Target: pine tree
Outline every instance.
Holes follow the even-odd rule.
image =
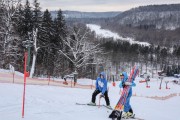
[[[27,37],[28,36],[29,38],[29,34],[32,34],[33,25],[33,21],[32,17],[33,19],[33,14],[31,9],[30,4],[28,0],[26,0],[26,4],[25,4],[23,17],[22,24],[22,28],[23,28],[21,33],[24,34],[22,35]]]
[[[43,69],[48,71],[45,73],[52,74],[53,70],[53,61],[55,52],[53,50],[51,46],[52,45],[53,31],[53,23],[52,18],[50,13],[46,8],[46,10],[43,15],[42,23],[41,28],[39,32],[39,40],[41,45],[41,49],[38,54],[37,59],[37,63],[39,64],[43,64],[41,65],[45,68]]]
[[[180,58],[180,46],[179,46],[176,52],[177,57]]]
[[[67,28],[64,16],[63,15],[61,10],[60,9],[57,13],[57,17],[54,20],[54,24],[53,29],[54,27],[53,36],[54,36],[53,39],[52,43],[53,43],[54,48],[61,49],[59,50],[65,51],[67,52],[69,48],[66,47],[63,42],[63,39],[66,39],[68,33],[66,32],[68,31]],[[55,71],[60,71],[62,76],[63,76],[63,75],[65,71],[67,75],[67,71],[66,70],[68,69],[70,62],[61,54],[59,54],[59,52],[55,50],[53,51],[56,51],[55,54],[57,57],[56,56],[54,60],[56,65],[55,68],[56,66],[55,70],[56,69]]]
[[[56,46],[61,47],[59,48],[63,49],[63,44],[62,39],[66,38],[67,36],[67,28],[65,20],[63,15],[61,9],[57,12],[57,18],[55,18],[54,23],[54,28],[55,32],[54,41],[53,41],[55,45]]]
[[[166,48],[164,48],[160,50],[162,51],[160,53],[161,59],[161,66],[165,68],[163,69],[166,70],[167,66],[166,68],[167,64],[166,66],[166,60],[168,53]]]
[[[23,65],[24,65],[22,61],[24,57],[24,47],[22,45],[22,41],[25,39],[23,35],[23,31],[22,24],[23,20],[24,16],[23,18],[24,9],[22,4],[19,4],[18,9],[15,15],[15,18],[13,19],[14,23],[13,25],[15,32],[14,32],[15,34],[14,35],[16,36],[16,40],[15,38],[13,44],[17,44],[16,45],[18,49],[16,51],[16,59],[13,60],[16,60],[16,65],[13,66],[15,67],[17,71],[21,71],[22,72],[24,68]]]
[[[160,46],[158,45],[155,49],[156,58],[156,62],[159,63],[160,61]]]
[[[24,16],[24,9],[21,3],[18,9],[17,14],[17,15],[15,20],[16,24],[14,24],[15,29],[17,33],[18,33],[21,38],[22,40],[23,38],[24,32],[24,28],[23,27],[25,26],[22,25],[24,18],[23,14]]]
[[[161,57],[164,59],[167,57],[168,53],[166,48],[163,48],[161,51]]]
[[[175,44],[173,47],[173,55],[176,56],[177,54],[177,50],[178,48]]]
[[[34,5],[33,10],[33,16],[32,20],[33,24],[33,28],[36,29],[36,28],[40,29],[42,21],[42,14],[40,6],[40,3],[38,3],[38,0],[34,0],[33,7]]]
[[[39,38],[42,46],[46,46],[46,45],[51,43],[52,42],[53,32],[54,31],[53,28],[53,23],[51,15],[49,11],[47,10],[46,10],[43,15],[42,23],[39,36],[41,37]]]
[[[154,48],[154,46],[152,44],[149,49],[150,55],[149,60],[150,58],[151,64],[152,66],[153,60]]]

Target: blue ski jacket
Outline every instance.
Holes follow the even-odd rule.
[[[123,87],[125,83],[126,81],[127,83],[128,77],[128,76],[126,72],[121,73],[125,76],[124,77],[120,82],[119,87],[122,88],[123,88]],[[135,84],[133,79],[132,83],[131,87],[133,87],[137,85]],[[132,89],[133,88],[131,88],[131,89]]]
[[[102,95],[103,94],[107,91],[107,81],[105,77],[105,73],[103,72],[101,72],[99,76],[96,80],[96,89],[100,91],[101,91]],[[103,79],[100,78],[100,75],[104,76],[103,77]]]
[[[126,97],[126,102],[124,106],[124,112],[128,112],[131,108],[130,101],[130,99],[132,95],[132,86],[136,86],[136,83],[135,85],[134,81],[133,79],[132,84],[130,87],[127,98]],[[120,82],[119,87],[122,88],[123,88],[123,87],[125,83],[126,81],[127,83],[128,77],[128,76],[126,72],[121,73],[124,75],[124,79]]]

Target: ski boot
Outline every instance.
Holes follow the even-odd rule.
[[[111,114],[110,113],[109,118],[113,118],[111,119],[114,120],[117,118],[117,120],[121,120],[122,111],[114,110],[113,110]]]
[[[123,112],[122,118],[128,119],[129,118],[133,118],[134,116],[134,114],[130,112],[125,112],[124,114]]]
[[[113,108],[109,105],[105,106],[109,109],[111,109]]]
[[[96,103],[91,102],[86,105],[95,106],[96,106]]]

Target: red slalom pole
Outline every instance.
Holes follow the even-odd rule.
[[[22,112],[22,118],[24,118],[24,113],[25,101],[25,97],[26,83],[26,65],[28,53],[26,52],[25,51],[24,58],[25,56],[24,61],[24,88],[23,95],[23,99]]]

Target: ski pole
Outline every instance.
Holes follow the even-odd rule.
[[[100,106],[100,101],[102,97],[105,97],[101,95],[99,97],[99,103],[98,108],[100,108],[101,104]]]
[[[99,103],[98,108],[100,108],[100,104],[101,96],[99,96]]]

